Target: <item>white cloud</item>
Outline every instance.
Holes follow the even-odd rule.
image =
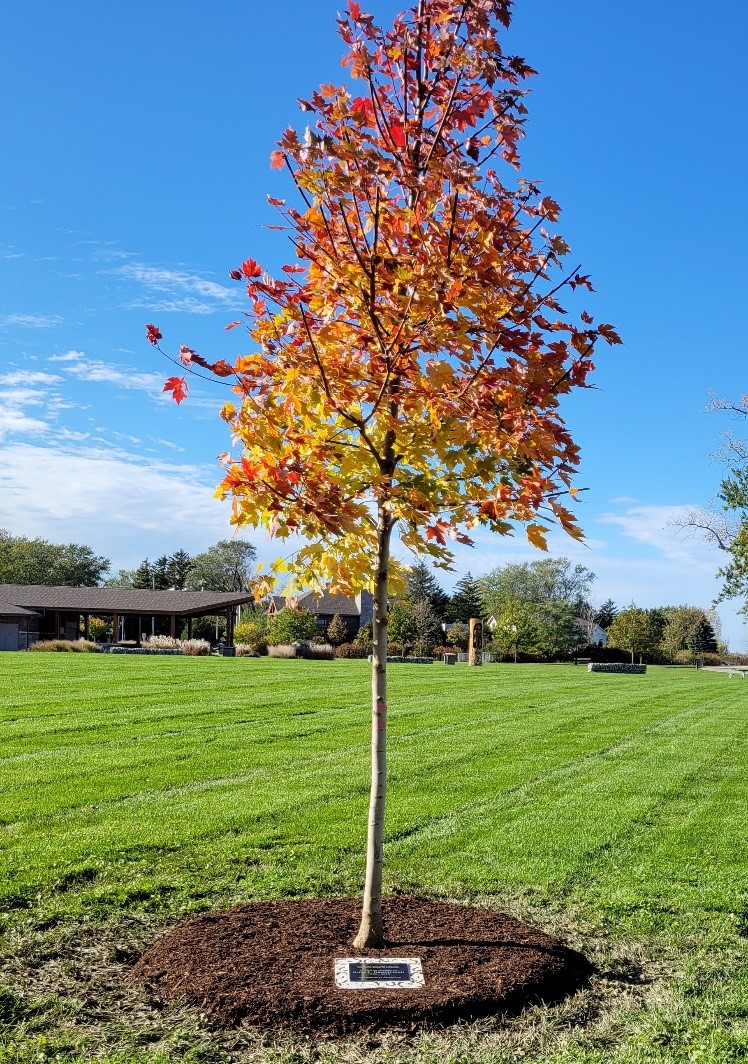
[[[6,444],[0,451],[0,497],[3,501],[3,524],[16,534],[43,536],[58,541],[84,542],[111,559],[114,568],[135,566],[144,556],[181,547],[195,554],[220,539],[232,536],[228,509],[212,496],[221,471],[216,467],[169,463],[103,447],[73,448],[57,445],[53,448],[27,443]]]
[[[0,441],[14,435],[44,435],[50,431],[50,425],[45,421],[30,417],[18,409],[0,406]]]
[[[54,374],[35,371],[15,370],[0,376],[0,387],[4,389],[10,386],[22,385],[25,388],[30,388],[35,385],[39,385],[48,386],[60,382],[62,378]]]
[[[127,390],[135,390],[160,393],[163,388],[163,379],[161,374],[136,372],[115,364],[87,358],[83,352],[69,351],[66,355],[52,356],[48,360],[59,364],[61,371],[79,380],[112,385]]]
[[[59,362],[63,363],[68,362],[73,362],[81,360],[85,358],[84,352],[74,350],[70,350],[63,355],[55,355],[49,356],[48,361],[51,362]]]
[[[46,329],[53,328],[62,324],[63,318],[54,315],[46,316],[27,314],[12,314],[0,318],[0,323],[6,326],[15,326]]]
[[[155,267],[140,263],[135,263],[121,266],[115,271],[118,275],[142,285],[151,293],[158,293],[169,297],[140,299],[131,304],[132,308],[144,307],[154,312],[170,312],[174,311],[201,314],[209,314],[220,308],[224,308],[236,302],[237,296],[235,290],[192,273]]]
[[[676,526],[679,514],[685,514],[694,507],[666,505],[636,505],[628,507],[623,513],[603,513],[597,518],[600,522],[618,527],[625,536],[653,549],[665,558],[682,566],[696,567],[710,571],[714,570],[713,553],[705,548],[698,540],[690,539]]]

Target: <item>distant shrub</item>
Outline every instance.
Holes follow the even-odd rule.
[[[267,626],[257,621],[250,620],[244,621],[235,627],[234,632],[234,637],[236,644],[246,646],[250,648],[258,654],[265,654],[267,651]]]
[[[208,656],[211,652],[211,645],[207,640],[194,638],[183,642],[181,648],[183,654],[190,656]]]
[[[96,653],[101,652],[101,648],[95,643],[84,639],[72,640],[55,639],[34,642],[28,649],[37,652],[53,652]]]
[[[268,656],[272,658],[281,658],[285,659],[296,658],[296,648],[291,644],[278,644],[276,645],[268,645]]]
[[[740,666],[744,665],[748,666],[748,654],[736,653],[727,653],[721,656],[721,662],[727,665],[733,665]]]
[[[333,660],[335,655],[333,646],[325,643],[319,644],[313,642],[297,646],[297,656],[310,660]]]
[[[249,645],[240,643],[235,645],[236,656],[260,657],[259,652]]]
[[[372,652],[373,646],[372,624],[369,622],[360,627],[353,640],[354,644],[365,650],[366,656]]]
[[[336,647],[334,653],[336,658],[353,659],[362,659],[367,657],[369,652],[365,646],[358,645],[355,643],[343,643]]]
[[[296,609],[285,607],[276,614],[269,618],[267,640],[277,645],[288,645],[299,640],[311,640],[317,632],[317,620],[315,615],[306,609]]]
[[[432,658],[441,659],[444,654],[456,654],[460,651],[455,646],[449,645],[443,646],[434,646],[432,650]]]
[[[168,649],[182,649],[183,644],[181,640],[165,635],[153,635],[142,641],[141,646],[147,649],[161,650]]]

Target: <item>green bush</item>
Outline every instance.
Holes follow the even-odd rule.
[[[315,615],[308,610],[285,607],[270,618],[268,624],[267,641],[269,645],[288,645],[300,640],[311,640],[317,633],[317,623]]]
[[[237,625],[234,630],[234,640],[236,644],[246,646],[258,654],[265,654],[267,651],[267,643],[266,626],[256,621],[244,621]]]

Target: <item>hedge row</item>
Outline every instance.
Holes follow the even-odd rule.
[[[647,666],[643,664],[619,663],[600,663],[592,662],[587,665],[587,672],[609,673],[642,674],[646,673]]]

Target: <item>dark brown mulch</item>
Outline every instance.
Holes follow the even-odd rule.
[[[336,987],[333,966],[336,958],[357,955],[351,946],[360,918],[360,901],[353,899],[311,899],[250,903],[229,910],[192,917],[162,937],[142,955],[128,978],[149,983],[164,1000],[182,1000],[198,1007],[213,1021],[226,1027],[246,1023],[268,1030],[293,1029],[331,1036],[387,1029],[411,1032],[424,1025],[439,1026],[499,1013],[515,1012],[531,1002],[558,1000],[587,983],[592,968],[586,958],[551,937],[507,915],[491,910],[408,896],[391,896],[384,900],[386,947],[363,952],[369,956],[421,957],[426,986],[416,989],[341,990]]]

